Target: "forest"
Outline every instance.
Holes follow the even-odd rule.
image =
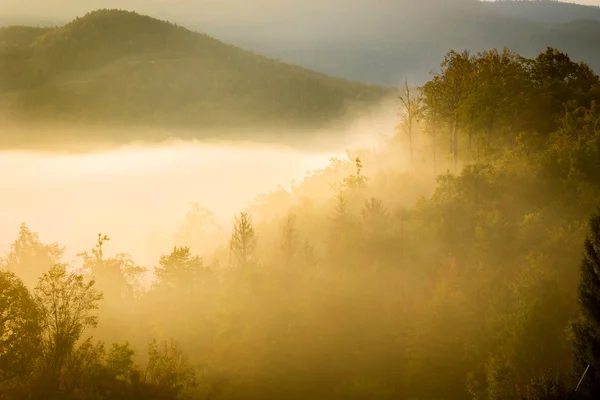
[[[250,126],[276,132],[274,136],[282,138],[292,128],[321,128],[329,121],[338,120],[363,108],[376,104],[390,93],[385,88],[346,81],[261,56],[171,23],[128,11],[103,9],[91,12],[60,27],[42,28],[15,26],[0,28],[0,122],[57,126],[51,135],[54,140],[78,139],[78,134],[69,134],[62,126],[117,128],[142,127],[144,133],[137,136],[134,129],[110,137],[111,142],[124,143],[134,140],[161,140],[169,137],[153,137],[150,128],[166,128],[192,131],[192,137],[201,138],[214,130],[242,129]],[[19,141],[29,143],[48,139],[41,135],[33,136],[30,129],[29,134],[22,134]],[[98,139],[89,128],[85,139]]]
[[[600,117],[600,78],[587,65],[572,61],[568,55],[550,47],[535,58],[525,58],[506,49],[477,53],[450,51],[430,80],[417,90],[407,82],[397,90],[398,130],[380,149],[356,148],[287,189],[281,188],[268,193],[237,215],[231,227],[217,227],[210,211],[193,204],[176,236],[177,245],[152,266],[140,266],[126,253],[108,257],[104,252],[115,243],[110,232],[87,232],[97,245],[80,253],[80,266],[67,263],[60,243],[43,243],[33,228],[23,223],[10,250],[0,260],[0,400],[159,399],[459,399],[488,400],[596,399],[600,397]],[[214,252],[204,250],[220,233],[227,236]]]

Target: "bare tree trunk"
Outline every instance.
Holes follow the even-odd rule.
[[[471,151],[472,141],[472,128],[469,128],[468,137],[468,149],[469,153]]]
[[[437,176],[436,155],[436,136],[434,133],[433,138],[433,168],[434,178],[438,177]]]
[[[458,116],[455,116],[454,122],[453,125],[452,133],[453,141],[452,139],[453,151],[453,156],[454,170],[455,174],[457,172],[458,158]]]
[[[412,131],[412,122],[413,121],[409,122],[409,129],[408,127],[409,133],[409,138],[410,156],[410,164],[411,170],[412,170],[414,166],[413,163],[413,150]]]

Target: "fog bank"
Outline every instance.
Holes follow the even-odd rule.
[[[76,253],[93,247],[98,232],[106,233],[114,239],[107,253],[129,251],[137,262],[150,265],[173,244],[173,236],[188,209],[188,204],[193,201],[213,211],[221,223],[228,224],[235,213],[242,209],[259,194],[303,177],[307,171],[326,166],[330,157],[344,155],[340,153],[304,153],[279,146],[230,146],[206,145],[189,142],[159,146],[130,146],[111,151],[83,154],[65,154],[12,151],[0,152],[0,169],[10,172],[0,175],[0,184],[3,194],[0,198],[0,251],[7,251],[17,234],[20,223],[25,222],[46,242],[57,242],[67,246],[67,259],[73,259]]]

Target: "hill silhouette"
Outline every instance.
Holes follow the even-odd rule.
[[[405,76],[417,83],[423,83],[429,79],[429,71],[439,68],[439,61],[449,49],[477,51],[507,47],[527,57],[534,57],[548,46],[560,49],[578,61],[584,61],[597,71],[600,70],[600,23],[600,8],[596,7],[547,1],[507,1],[499,2],[467,0],[440,1],[434,0],[406,0],[371,2],[357,0],[329,8],[316,16],[306,12],[276,16],[257,27],[240,28],[223,23],[211,30],[229,42],[281,60],[347,79],[383,85],[397,85]],[[189,26],[205,23],[200,15],[181,16],[177,20]]]
[[[449,49],[478,51],[507,47],[527,57],[534,57],[549,45],[567,53],[575,60],[585,62],[598,72],[600,67],[600,25],[593,23],[600,20],[600,7],[588,6],[552,1],[404,0],[331,0],[327,2],[278,2],[270,0],[256,0],[250,10],[243,0],[224,0],[209,3],[195,0],[179,0],[175,2],[142,2],[131,0],[119,0],[120,6],[181,24],[194,31],[201,31],[237,46],[279,60],[343,79],[387,86],[399,84],[406,77],[419,85],[429,79],[429,71],[438,68],[440,60]],[[30,25],[46,25],[48,20],[68,21],[92,8],[102,7],[103,1],[46,0],[42,9],[29,9],[19,0],[4,0],[5,13],[0,12],[0,25],[17,21]]]
[[[173,24],[131,12],[115,10],[97,10],[58,28],[9,27],[0,29],[0,69],[5,72],[0,83],[0,91],[6,118],[19,121],[54,121],[89,124],[135,126],[184,127],[198,129],[213,129],[247,127],[316,127],[341,118],[364,106],[376,103],[389,93],[387,89],[337,79],[299,67],[272,60]]]
[[[570,3],[560,1],[544,0],[497,0],[485,5],[490,8],[504,15],[516,18],[524,18],[541,22],[560,23],[591,19],[600,21],[600,7]]]

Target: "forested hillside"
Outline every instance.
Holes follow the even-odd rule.
[[[552,0],[497,0],[486,3],[486,6],[505,15],[517,18],[524,18],[537,21],[551,23],[555,22],[562,23],[566,23],[574,21],[591,20],[600,21],[600,7],[578,4],[575,2],[567,2]]]
[[[533,57],[549,45],[569,53],[574,60],[585,62],[597,72],[600,67],[600,40],[600,8],[549,1],[514,1],[500,2],[469,0],[413,0],[379,1],[357,0],[352,2],[331,1],[329,6],[316,7],[311,2],[299,7],[297,12],[264,14],[259,27],[248,27],[238,22],[229,24],[225,21],[214,22],[198,13],[177,16],[177,20],[189,27],[210,25],[210,31],[231,42],[259,53],[339,77],[371,83],[396,86],[404,77],[423,84],[427,79],[429,72],[448,49],[482,51],[487,49],[508,47],[527,57]]]
[[[129,12],[113,10],[98,10],[55,29],[16,27],[0,28],[0,92],[3,118],[16,123],[60,123],[80,126],[193,128],[198,137],[212,129],[255,128],[290,128],[321,127],[378,102],[389,93],[386,89],[340,80],[262,57],[172,24]]]
[[[533,59],[494,50],[479,54],[449,52],[436,75],[419,90],[400,90],[398,133],[380,150],[357,149],[345,160],[332,160],[330,167],[312,173],[290,190],[281,189],[267,195],[236,217],[233,227],[217,227],[209,211],[192,206],[174,240],[176,247],[150,267],[156,280],[147,291],[142,284],[143,268],[125,254],[110,258],[103,252],[115,242],[100,234],[95,248],[81,254],[82,269],[67,268],[60,245],[40,242],[33,227],[22,226],[10,251],[2,260],[0,284],[0,399],[369,399],[598,399],[600,375],[597,345],[600,341],[600,216],[590,217],[600,202],[600,79],[584,64],[575,63],[565,54],[550,48]],[[224,234],[222,249],[205,256],[204,244]]]

